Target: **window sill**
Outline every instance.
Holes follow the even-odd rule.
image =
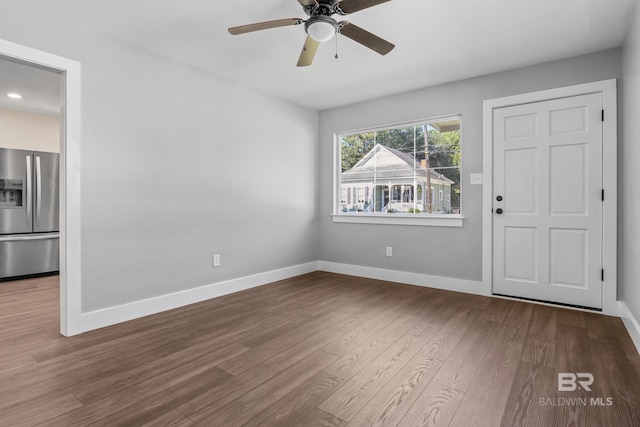
[[[387,214],[376,214],[343,213],[331,215],[334,223],[349,223],[372,224],[401,225],[424,226],[451,227],[462,227],[464,219],[463,215],[439,215],[437,214],[427,215]]]

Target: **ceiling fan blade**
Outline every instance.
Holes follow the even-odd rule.
[[[318,4],[317,0],[298,0],[299,3],[303,6],[313,6]]]
[[[364,9],[371,7],[390,1],[391,0],[342,0],[339,4],[340,8],[344,13],[349,14]]]
[[[298,61],[297,66],[300,67],[307,66],[311,65],[313,61],[320,43],[315,40],[309,36],[307,36],[306,40]]]
[[[395,45],[353,24],[343,20],[341,23],[340,35],[341,34],[373,50],[382,55],[385,55],[391,51],[395,46]]]
[[[284,19],[269,21],[262,22],[229,28],[228,30],[232,35],[236,35],[250,32],[274,28],[293,25],[298,25],[304,23],[304,20],[300,18],[287,18],[289,19]]]

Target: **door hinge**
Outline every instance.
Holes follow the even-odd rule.
[[[601,280],[603,283],[604,279],[604,269],[601,269]]]
[[[604,201],[605,199],[605,191],[603,188],[601,191],[601,200]]]
[[[604,122],[604,116],[605,112],[603,108],[601,111],[601,121]]]

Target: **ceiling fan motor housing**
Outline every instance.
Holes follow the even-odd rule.
[[[336,14],[343,15],[347,15],[342,10],[340,6],[340,0],[317,0],[317,3],[312,5],[304,6],[303,7],[304,12],[310,17],[319,16],[330,16]]]

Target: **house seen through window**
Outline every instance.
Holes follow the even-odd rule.
[[[461,214],[460,158],[461,117],[455,116],[384,128],[339,134],[337,139],[340,147],[340,161],[336,207],[336,213],[373,214],[421,215],[438,214]]]

